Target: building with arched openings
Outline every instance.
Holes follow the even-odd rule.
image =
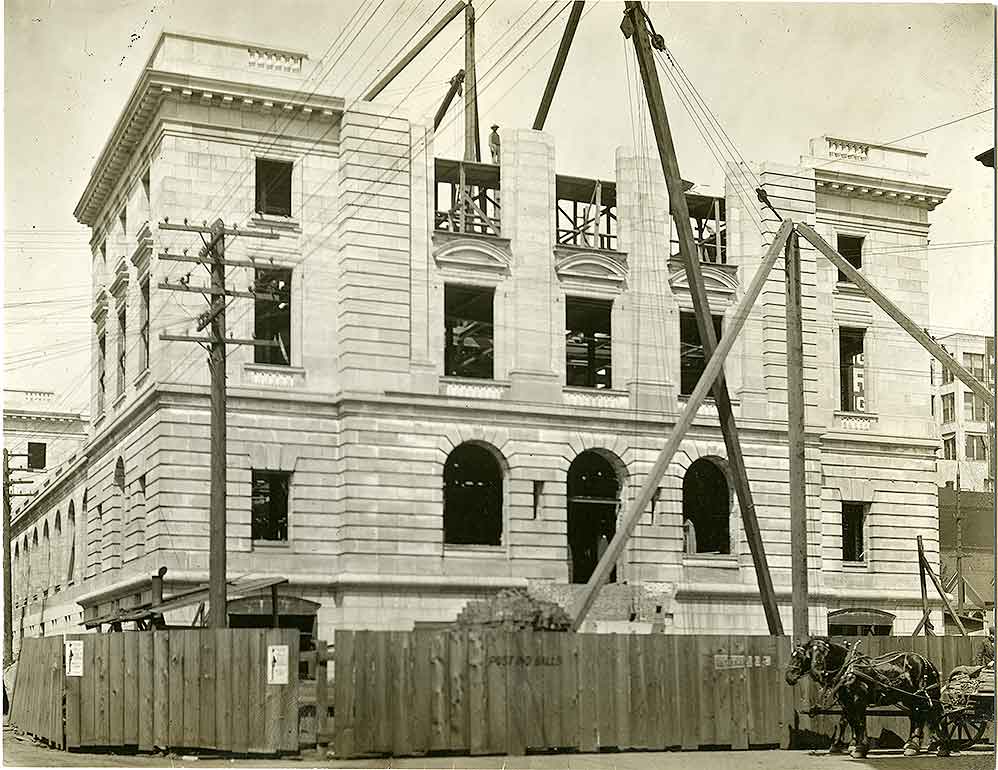
[[[618,149],[610,179],[559,174],[555,139],[545,132],[504,127],[499,164],[435,158],[433,125],[378,102],[349,101],[324,89],[305,95],[306,54],[241,43],[163,33],[92,172],[75,213],[93,232],[93,431],[80,464],[66,470],[23,510],[14,534],[62,511],[62,562],[47,587],[17,594],[30,629],[80,611],[92,617],[142,600],[149,577],[165,565],[167,594],[207,582],[210,431],[208,373],[199,348],[161,338],[204,311],[203,297],[160,289],[185,277],[192,266],[164,256],[201,248],[196,235],[161,230],[157,223],[220,218],[242,229],[279,234],[275,240],[229,239],[230,285],[268,288],[268,297],[234,299],[226,322],[234,337],[267,339],[272,348],[232,347],[228,355],[227,538],[229,576],[285,575],[287,601],[327,639],[335,628],[405,628],[453,619],[469,599],[518,587],[571,608],[683,409],[705,363],[657,158]],[[813,632],[826,631],[829,614],[860,607],[891,615],[893,632],[909,633],[922,615],[914,537],[923,534],[930,560],[938,564],[935,468],[939,437],[930,409],[926,354],[815,252],[802,243],[805,346],[807,511],[810,581]],[[709,400],[701,409],[594,608],[588,629],[761,634],[766,626],[715,408]],[[778,208],[815,227],[921,325],[928,322],[928,216],[949,192],[923,178],[924,151],[827,136],[814,140],[803,156],[745,166]],[[784,288],[777,270],[753,309],[725,367],[771,573],[788,628],[791,611]],[[780,223],[738,183],[742,170],[731,170],[724,190],[687,192],[711,312],[721,335]],[[251,625],[260,608],[241,600],[225,612]]]

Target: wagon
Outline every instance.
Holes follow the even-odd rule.
[[[970,748],[981,740],[994,718],[995,688],[995,668],[993,661],[983,667],[959,666],[952,671],[941,691],[944,713],[939,729],[949,738],[951,748],[958,750]]]

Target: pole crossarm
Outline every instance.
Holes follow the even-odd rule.
[[[256,291],[246,291],[214,287],[200,286],[193,286],[163,281],[158,284],[158,288],[168,290],[195,293],[205,295],[247,298],[268,300],[278,302],[282,300],[281,296],[273,293]]]
[[[677,228],[680,252],[691,294],[700,338],[706,357],[710,358],[717,345],[709,301],[700,265],[699,254],[692,229],[686,194],[686,187],[680,171],[652,47],[664,48],[664,40],[652,30],[653,40],[648,36],[651,23],[640,2],[627,2],[624,20],[621,25],[622,33],[632,40],[641,75],[662,169],[670,199],[670,211]],[[761,599],[770,635],[783,635],[783,627],[769,569],[730,399],[722,368],[718,367],[713,386],[719,420],[741,513],[745,534],[752,557]],[[785,222],[786,228],[792,228],[792,224]]]
[[[576,0],[573,4],[545,89],[532,126],[533,130],[543,130],[544,125],[552,102],[585,5],[584,0]]]
[[[910,319],[901,309],[884,295],[858,270],[851,264],[814,230],[805,224],[799,223],[796,228],[812,245],[828,259],[855,285],[906,331],[948,370],[983,400],[991,409],[995,409],[995,396],[987,387],[976,378],[927,333]]]
[[[159,254],[159,259],[169,261],[204,265],[209,266],[216,263],[231,267],[253,268],[267,268],[275,266],[273,261],[255,260],[224,259],[220,260],[213,260],[209,257],[205,256],[192,256],[188,254],[174,254],[166,250]]]
[[[179,334],[161,333],[158,337],[164,341],[170,341],[193,342],[201,344],[212,344],[220,341],[212,337],[203,337]],[[258,347],[270,347],[277,348],[281,346],[277,341],[266,340],[237,338],[228,338],[221,341],[225,344],[238,345],[250,345]]]
[[[466,3],[462,0],[453,6],[449,12],[419,41],[410,49],[408,53],[381,78],[363,97],[363,101],[371,101],[377,97],[411,61],[417,57],[422,51],[450,22],[464,11]]]
[[[573,630],[578,631],[595,600],[599,588],[606,582],[635,526],[653,497],[664,473],[693,422],[698,409],[709,393],[733,345],[783,248],[792,229],[792,223],[785,221],[781,226],[744,295],[732,313],[730,324],[710,358],[669,437],[636,497],[586,585],[574,611]]]
[[[165,220],[157,226],[161,230],[180,232],[190,232],[204,234],[210,234],[214,236],[233,236],[273,240],[281,238],[280,234],[272,231],[264,232],[242,229],[234,227],[220,229],[210,225],[193,225],[185,223],[181,225],[172,224]],[[205,249],[212,250],[216,244],[214,237],[212,242],[206,245]]]

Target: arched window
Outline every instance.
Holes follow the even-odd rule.
[[[691,464],[683,479],[683,516],[685,549],[687,553],[730,554],[730,491],[725,473],[715,461],[707,458],[700,458]]]
[[[600,452],[589,450],[578,455],[569,468],[567,484],[567,525],[570,583],[587,583],[615,532],[621,482],[617,472],[608,460]],[[611,583],[616,581],[615,569],[609,579]]]
[[[45,521],[43,529],[43,542],[44,546],[43,559],[44,570],[41,576],[41,585],[46,588],[52,584],[52,553],[50,531],[48,521]]]
[[[60,535],[62,532],[62,527],[61,512],[57,510],[54,522],[54,529],[56,536]]]
[[[464,443],[454,449],[448,457],[444,467],[444,543],[454,544],[501,545],[502,532],[503,472],[496,455],[485,446],[473,443]]]

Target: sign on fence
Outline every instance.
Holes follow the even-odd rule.
[[[83,644],[82,640],[71,640],[65,642],[65,670],[66,676],[73,677],[81,677],[83,674]]]
[[[283,685],[288,683],[288,645],[272,645],[268,647],[268,684],[273,685]]]

